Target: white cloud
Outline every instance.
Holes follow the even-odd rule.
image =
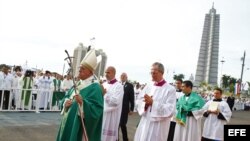
[[[191,74],[195,74],[203,26],[205,15],[212,6],[212,0],[174,0],[104,0],[66,1],[60,0],[46,1],[22,0],[24,1],[12,0],[0,1],[0,47],[2,51],[0,53],[0,63],[15,64],[23,64],[27,59],[30,66],[36,66],[55,71],[62,72],[63,61],[66,56],[64,52],[65,49],[72,53],[74,49],[81,42],[87,46],[91,44],[90,39],[94,36],[96,39],[94,45],[97,49],[102,48],[108,56],[108,65],[112,65],[122,72],[124,71],[131,75],[130,79],[141,81],[146,81],[150,80],[149,72],[151,64],[156,61],[160,61],[164,64],[166,68],[177,73],[184,73],[187,80]],[[236,77],[240,77],[241,67],[241,63],[240,59],[243,55],[243,50],[247,51],[247,60],[248,60],[250,29],[249,8],[250,2],[246,0],[235,1],[233,0],[214,0],[217,13],[221,15],[220,28],[220,61],[223,56],[226,61],[223,66],[222,72]],[[250,81],[249,71],[245,71],[244,79]],[[246,68],[250,66],[249,61],[246,61]],[[221,62],[219,65],[219,72],[221,72]]]

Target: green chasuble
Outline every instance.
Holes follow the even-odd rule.
[[[52,106],[55,106],[56,104],[56,102],[60,103],[58,102],[63,99],[65,95],[65,92],[55,91],[53,93],[52,102]]]
[[[92,84],[80,90],[80,94],[83,98],[83,102],[84,120],[88,138],[89,138],[89,141],[100,141],[101,139],[102,120],[103,114],[103,100],[102,91],[100,85],[97,83],[92,83]],[[82,134],[83,132],[80,117],[78,114],[78,105],[77,103],[74,99],[72,104],[68,109],[64,110],[63,116],[62,118],[57,137],[57,141],[82,141]],[[69,99],[72,94],[74,94],[74,90],[70,89],[68,93],[67,93],[62,103],[64,103],[64,100],[65,100]]]
[[[65,92],[60,91],[61,85],[61,80],[54,79],[53,81],[54,87],[54,89],[52,99],[52,106],[55,106],[56,104],[56,102],[58,102],[64,98],[65,94]]]
[[[202,98],[202,97],[197,94],[198,93],[192,92],[187,100],[186,101],[187,96],[185,95],[179,98],[176,106],[177,112],[176,116],[176,120],[179,124],[184,125],[185,125],[186,121],[186,119],[188,112],[189,112],[201,109],[205,103],[205,102]]]
[[[54,87],[54,91],[60,91],[61,85],[61,80],[54,79],[53,81]]]
[[[26,106],[26,109],[29,104],[31,93],[33,91],[29,90],[25,90],[27,89],[32,89],[33,84],[33,80],[32,77],[24,77],[23,80],[23,85],[22,89],[25,89],[23,90],[22,91],[21,100],[24,100],[24,106]]]

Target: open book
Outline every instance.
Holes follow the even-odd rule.
[[[211,102],[208,108],[208,110],[212,111],[216,111],[218,108],[219,102],[212,101],[214,102]]]

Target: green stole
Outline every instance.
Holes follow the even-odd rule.
[[[61,80],[58,80],[58,83],[56,78],[55,80],[54,78],[53,83],[54,81],[54,91],[60,91],[61,84]]]
[[[186,100],[187,96],[185,95],[179,98],[179,99],[176,106],[177,112],[176,117],[176,121],[180,124],[185,126],[186,122],[187,113],[191,111],[193,111],[201,109],[205,103],[205,102],[197,93],[193,92],[192,92],[189,97],[188,100]]]
[[[22,90],[21,100],[23,100],[25,95],[24,105],[24,106],[28,106],[30,98],[31,92],[33,91],[29,90]],[[32,89],[32,87],[33,79],[30,77],[25,77],[23,78],[24,84],[22,88],[25,89]]]
[[[65,92],[60,92],[61,82],[61,80],[54,79],[53,81],[54,85],[54,90],[52,98],[52,106],[55,106],[56,104],[56,102],[58,102],[63,99],[64,95],[65,97]]]

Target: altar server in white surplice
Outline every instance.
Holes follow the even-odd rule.
[[[51,89],[53,85],[52,81],[53,83],[53,81],[50,75],[52,74],[48,71],[46,71],[44,76],[43,76],[39,78],[38,87],[40,91],[39,95],[40,94],[39,100],[40,99],[39,103],[39,107],[42,111],[44,109],[45,111],[48,107],[48,104],[50,96],[52,93],[52,89]]]
[[[16,71],[16,72],[13,78],[13,93],[14,103],[14,107],[15,109],[19,108],[17,109],[21,108],[21,85],[22,75],[21,71]]]
[[[224,140],[224,125],[228,123],[231,118],[232,113],[228,104],[228,103],[222,100],[222,91],[220,88],[216,88],[215,90],[214,88],[214,99],[212,100],[207,102],[202,109],[204,110],[204,114],[203,115],[205,118],[204,126],[203,128],[202,141],[209,141],[213,140],[220,141]]]
[[[118,131],[121,113],[123,97],[124,90],[123,89],[123,85],[115,79],[116,69],[113,67],[111,66],[106,69],[105,73],[107,81],[103,83],[104,103],[104,109],[102,127],[102,134],[101,141],[114,141],[118,140]]]
[[[176,99],[176,91],[174,87],[168,83],[163,79],[164,70],[164,66],[160,63],[159,62],[155,62],[152,66],[151,71],[152,80],[155,84],[148,84],[147,86],[147,90],[144,91],[144,94],[141,93],[139,99],[142,101],[139,101],[137,110],[140,115],[141,115],[141,119],[136,131],[134,139],[134,141],[167,141],[171,117],[172,117],[175,109]]]

